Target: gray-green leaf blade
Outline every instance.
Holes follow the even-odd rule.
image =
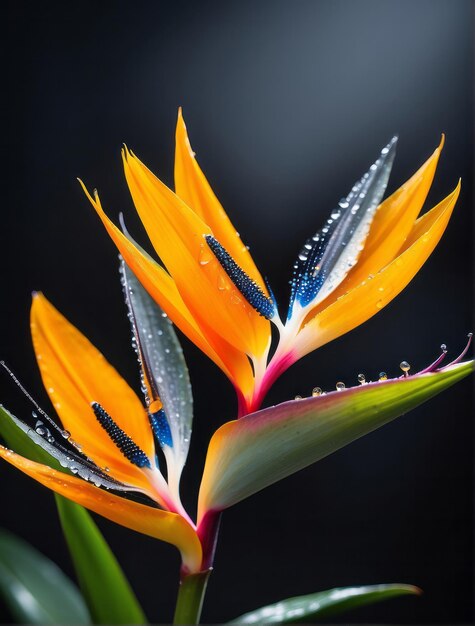
[[[0,528],[0,592],[15,619],[20,623],[43,624],[90,624],[91,620],[85,603],[76,587],[54,563],[24,541]]]
[[[421,593],[420,589],[412,585],[400,584],[382,584],[380,585],[372,585],[332,589],[307,595],[290,598],[245,614],[228,623],[233,624],[280,624],[304,622],[311,623],[315,618],[319,619],[331,616],[363,606],[372,604],[404,595],[417,595]]]

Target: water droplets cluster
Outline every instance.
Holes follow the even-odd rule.
[[[291,294],[288,319],[292,317],[295,300],[303,308],[316,305],[331,293],[343,280],[349,271],[357,262],[368,234],[375,213],[386,187],[395,153],[396,138],[394,138],[382,152],[379,158],[353,187],[347,197],[340,200],[337,208],[333,210],[323,227],[311,238],[306,241],[299,254],[294,267],[294,274],[291,284]]]
[[[446,343],[442,343],[440,347],[441,353],[437,359],[431,364],[416,374],[422,374],[434,372],[444,368],[439,368],[448,351]],[[460,362],[467,352],[472,342],[473,333],[468,333],[468,341],[462,353],[453,361],[446,366],[446,368],[456,364]],[[399,378],[407,378],[411,369],[411,365],[408,361],[402,360],[399,365],[402,374]],[[365,385],[372,382],[371,380],[367,381],[364,373],[358,373],[357,378],[359,385]],[[388,375],[385,371],[381,371],[377,378],[377,382],[384,382],[389,380]],[[327,394],[319,387],[314,387],[311,396],[316,397]],[[346,388],[345,382],[338,381],[335,386],[335,390],[338,392],[344,391]],[[297,395],[294,400],[299,400],[303,399],[301,395]]]
[[[313,387],[311,395],[312,397],[316,397],[326,395],[326,391],[323,391],[321,387]],[[400,364],[400,368],[403,372],[404,376],[407,376],[411,366],[407,361],[402,361]],[[361,385],[365,385],[373,381],[366,380],[366,375],[363,373],[359,373],[357,376],[357,382]],[[346,384],[342,381],[338,381],[335,385],[335,391],[340,392],[344,391],[346,388]],[[388,376],[386,372],[381,371],[378,376],[378,381],[381,382],[388,380]],[[295,396],[295,400],[300,400],[304,398],[300,395]]]

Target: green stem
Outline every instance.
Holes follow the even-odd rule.
[[[209,576],[212,570],[210,569],[204,571],[186,576],[181,580],[176,605],[173,624],[179,625],[190,624],[199,624],[200,617]]]

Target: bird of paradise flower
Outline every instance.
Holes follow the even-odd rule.
[[[304,354],[362,323],[389,302],[409,282],[437,244],[449,220],[460,186],[436,207],[415,221],[432,181],[442,144],[410,180],[380,205],[393,159],[396,141],[391,141],[371,168],[333,212],[324,227],[304,245],[295,267],[289,310],[285,324],[280,320],[274,299],[201,172],[191,151],[181,113],[177,127],[176,194],[165,187],[129,150],[123,153],[127,178],[135,203],[167,271],[150,257],[125,233],[117,229],[103,212],[97,194],[89,197],[123,256],[122,279],[141,375],[144,404],[90,342],[40,294],[34,294],[30,329],[44,385],[61,420],[60,426],[36,405],[33,425],[1,408],[3,418],[12,420],[24,433],[63,465],[64,471],[58,471],[0,446],[0,456],[54,491],[122,525],[176,545],[182,556],[182,573],[185,579],[208,570],[212,564],[220,512],[250,495],[312,463],[413,408],[472,372],[473,362],[461,362],[469,347],[447,367],[441,367],[446,350],[429,366],[411,377],[404,362],[402,376],[326,393],[317,389],[311,397],[257,411],[267,390],[278,375]],[[179,485],[191,438],[192,406],[190,386],[183,354],[167,316],[225,371],[238,392],[241,419],[225,423],[211,438],[199,493],[197,521],[193,520],[181,503]],[[271,321],[279,328],[280,340],[273,357],[269,360]]]
[[[280,374],[301,357],[363,323],[387,305],[411,280],[431,254],[444,232],[460,192],[460,181],[450,194],[430,211],[418,217],[432,183],[444,140],[418,171],[395,192],[381,203],[394,159],[397,139],[393,138],[370,168],[333,210],[323,228],[305,242],[294,266],[290,302],[285,322],[281,321],[272,292],[255,265],[251,256],[212,190],[195,157],[180,109],[176,131],[175,172],[175,193],[167,187],[125,146],[122,152],[125,175],[135,206],[163,266],[148,255],[125,230],[121,232],[104,213],[97,191],[92,196],[83,188],[122,255],[149,293],[184,333],[223,370],[237,391],[240,416],[259,408],[269,388]],[[279,330],[279,342],[270,360],[271,323]]]
[[[209,447],[199,497],[198,521],[194,522],[182,506],[179,489],[180,477],[187,458],[192,426],[192,398],[188,373],[181,348],[168,317],[158,308],[127,266],[122,262],[122,280],[140,368],[144,404],[96,348],[40,293],[34,293],[31,311],[31,330],[36,357],[46,390],[61,421],[60,425],[39,407],[5,364],[1,363],[35,406],[30,419],[19,419],[1,406],[2,419],[9,419],[65,469],[60,471],[20,456],[5,446],[0,446],[1,457],[52,490],[122,525],[177,546],[181,553],[183,575],[193,574],[208,569],[213,561],[217,519],[221,511],[275,482],[311,464],[350,442],[384,424],[443,390],[470,373],[474,361],[459,363],[467,352],[471,337],[461,355],[447,366],[440,368],[446,349],[431,365],[414,375],[365,383],[340,391],[313,394],[310,398],[286,402],[226,423],[213,434]],[[162,451],[167,471],[166,481],[157,452]]]

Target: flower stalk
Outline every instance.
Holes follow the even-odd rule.
[[[208,581],[212,568],[197,573],[184,576],[180,583],[176,605],[173,624],[181,625],[186,624],[198,624],[200,619],[203,603]]]

